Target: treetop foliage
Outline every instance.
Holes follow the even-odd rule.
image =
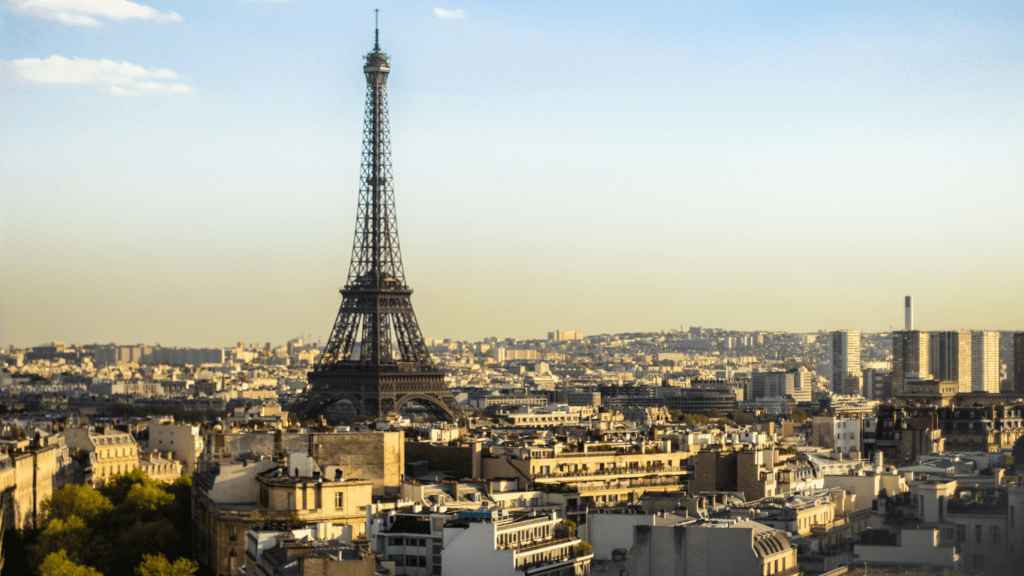
[[[102,576],[100,572],[90,567],[80,565],[69,559],[65,550],[60,550],[46,556],[40,565],[39,571],[41,576]]]
[[[49,514],[49,520],[35,539],[25,541],[29,563],[43,576],[65,575],[80,576],[100,575],[94,568],[106,574],[138,574],[142,576],[191,576],[198,567],[188,559],[191,555],[190,526],[191,482],[187,476],[169,484],[150,479],[140,468],[129,472],[113,476],[107,484],[98,490],[89,486],[69,485],[55,491],[42,505]],[[58,572],[44,572],[44,565],[49,569]],[[72,570],[92,570],[79,573]]]

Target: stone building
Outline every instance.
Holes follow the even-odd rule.
[[[287,453],[297,451],[309,454],[320,468],[339,467],[344,470],[346,477],[357,477],[372,482],[374,496],[395,496],[400,492],[405,460],[404,432],[286,432],[278,430],[266,432],[210,432],[205,439],[205,449],[198,465],[200,472],[222,461],[229,462],[246,455],[250,459],[261,456],[266,459],[279,460]]]
[[[690,486],[691,493],[723,491],[728,492],[742,492],[747,500],[754,500],[776,495],[778,490],[776,467],[780,459],[779,452],[772,447],[751,445],[730,445],[708,448],[697,453],[695,457],[695,477]]]
[[[93,486],[103,485],[115,474],[127,473],[139,467],[138,447],[133,437],[127,433],[108,428],[102,431],[85,428],[68,428],[65,432],[68,449],[84,451],[88,456],[88,465],[85,471],[85,481]]]
[[[640,525],[634,527],[632,547],[628,559],[628,573],[632,576],[659,576],[665,574],[680,576],[701,576],[710,574],[737,575],[796,576],[802,574],[797,558],[797,550],[785,533],[753,521],[705,520],[689,520],[673,525],[658,526]]]
[[[296,451],[287,454],[280,462],[261,458],[218,463],[194,475],[192,504],[194,549],[198,560],[207,565],[219,576],[235,576],[246,559],[246,535],[251,528],[259,526],[285,526],[312,523],[329,523],[332,530],[348,540],[365,535],[367,508],[371,503],[374,484],[371,480],[353,478],[347,479],[339,466],[321,469],[313,458],[304,452]]]
[[[440,575],[445,576],[475,576],[483,574],[506,575],[521,574],[525,576],[585,576],[590,574],[590,563],[593,556],[589,551],[580,546],[582,541],[554,513],[513,517],[503,510],[482,509],[475,511],[463,511],[444,525]]]

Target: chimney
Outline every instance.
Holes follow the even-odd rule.
[[[913,319],[912,300],[912,296],[905,296],[905,330],[909,331],[913,330]]]

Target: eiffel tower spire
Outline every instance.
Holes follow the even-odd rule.
[[[453,420],[461,416],[461,410],[444,382],[444,375],[433,363],[414,314],[411,302],[412,289],[406,284],[399,243],[392,172],[387,97],[387,83],[390,67],[387,55],[380,50],[378,28],[373,51],[366,55],[364,69],[367,85],[359,198],[352,254],[346,286],[341,289],[342,303],[325,349],[310,375],[305,402],[298,411],[304,418],[321,413],[334,403],[347,399],[361,415],[378,416],[398,410],[411,400],[423,404],[441,418]]]

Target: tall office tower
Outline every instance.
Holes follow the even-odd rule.
[[[970,392],[972,388],[972,336],[970,331],[945,331],[930,333],[930,370],[933,377],[938,380],[943,381],[949,380],[958,382],[958,392]]]
[[[920,379],[926,379],[929,375],[929,333],[915,330],[893,331],[892,389],[894,395],[903,394],[907,378]]]
[[[1015,332],[1012,337],[1012,370],[1013,392],[1017,394],[1024,394],[1024,332]]]
[[[995,331],[973,331],[971,335],[971,359],[972,391],[996,393],[1000,392],[999,338],[999,333]]]
[[[381,53],[377,31],[373,51],[365,56],[364,72],[367,82],[360,189],[353,251],[346,285],[341,291],[343,298],[331,335],[320,358],[308,376],[309,385],[304,399],[295,411],[303,418],[321,415],[333,404],[347,400],[360,415],[380,416],[399,411],[411,403],[419,404],[440,419],[456,420],[462,417],[462,411],[445,383],[445,374],[433,363],[417,322],[411,303],[412,289],[406,284],[399,245],[392,172],[387,97],[387,80],[390,70],[387,54]]]
[[[913,330],[913,317],[912,296],[905,296],[905,330],[909,331]]]
[[[886,400],[892,397],[892,373],[889,371],[884,371],[876,369],[867,369],[863,371],[864,398],[871,400]]]
[[[854,374],[860,375],[861,369],[861,347],[860,343],[861,333],[857,331],[838,330],[831,333],[831,342],[830,375],[832,392],[838,394],[845,394],[844,383],[845,375]]]

